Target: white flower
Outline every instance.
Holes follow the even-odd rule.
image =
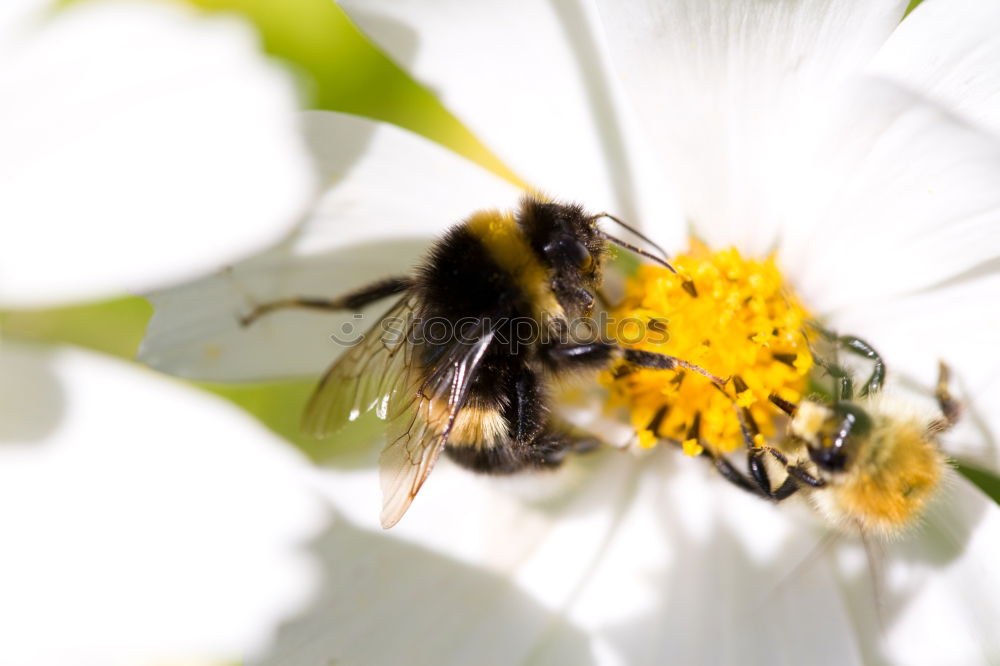
[[[2,339],[0,357],[0,662],[25,666],[139,664],[195,659],[228,659],[264,648],[279,621],[301,608],[314,585],[315,571],[303,548],[323,522],[300,455],[225,401],[126,363],[82,350],[48,347]],[[296,127],[294,92],[285,77],[259,55],[250,30],[234,20],[204,19],[191,11],[165,4],[93,2],[54,12],[46,1],[4,0],[0,16],[0,304],[37,307],[165,285],[211,271],[287,234],[312,194],[312,170]]]
[[[385,2],[344,3],[362,28],[428,85],[530,184],[593,209],[622,212],[669,247],[684,247],[687,221],[712,245],[760,253],[777,246],[779,263],[808,306],[836,328],[874,340],[895,376],[931,386],[938,357],[954,366],[971,417],[945,440],[949,451],[998,469],[989,434],[997,432],[997,277],[990,262],[1000,256],[1000,148],[996,66],[1000,13],[987,3],[928,0],[900,25],[906,2],[821,0],[793,3],[711,0],[616,3],[541,3]],[[311,610],[283,630],[269,664],[313,664],[333,659],[359,663],[871,663],[979,663],[997,658],[1000,579],[993,563],[1000,540],[1000,509],[958,477],[917,533],[885,547],[880,614],[860,544],[827,542],[815,517],[793,505],[773,506],[732,489],[700,462],[658,450],[640,461],[613,452],[580,459],[556,477],[487,480],[440,463],[404,520],[389,534],[377,530],[378,484],[373,469],[346,456],[332,460],[327,490],[341,517],[319,545],[329,575]],[[333,185],[297,239],[222,276],[153,296],[158,308],[142,353],[155,366],[188,376],[225,380],[314,373],[337,353],[327,335],[345,320],[307,313],[278,313],[243,332],[234,321],[251,303],[285,295],[338,293],[378,276],[406,271],[429,238],[477,208],[513,204],[511,187],[441,149],[397,129],[355,118],[318,113],[308,120]],[[619,93],[628,92],[647,133],[643,142]],[[609,55],[622,78],[610,76]]]

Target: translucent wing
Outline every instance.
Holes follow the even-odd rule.
[[[382,524],[386,529],[397,523],[411,503],[443,450],[458,415],[466,401],[472,379],[494,335],[492,330],[480,330],[477,334],[445,346],[429,366],[416,362],[414,356],[416,296],[407,295],[394,305],[366,335],[364,339],[341,356],[326,373],[307,405],[303,419],[303,430],[317,438],[329,435],[367,411],[375,409],[378,417],[389,420],[387,442],[380,457],[380,478],[383,495]]]
[[[494,335],[492,330],[483,332],[474,342],[456,342],[445,351],[432,368],[411,369],[407,389],[393,396],[390,402],[390,422],[387,442],[380,457],[380,478],[383,496],[381,520],[384,529],[396,524],[408,508],[433,467],[446,443],[459,413],[467,399],[471,383]]]
[[[412,360],[412,339],[409,335],[413,325],[416,297],[408,294],[398,301],[366,334],[363,340],[345,352],[329,369],[312,395],[304,413],[302,425],[304,432],[319,438],[333,433],[362,414],[374,408],[380,418],[386,418],[388,405],[394,392],[404,388]]]

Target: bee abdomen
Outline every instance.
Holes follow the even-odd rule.
[[[476,472],[499,475],[511,474],[528,469],[541,469],[558,467],[563,461],[569,449],[565,440],[557,434],[542,434],[528,445],[518,445],[511,442],[487,448],[466,446],[456,443],[449,443],[445,450],[451,460],[460,465]]]

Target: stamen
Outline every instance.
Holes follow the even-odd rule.
[[[734,415],[734,399],[759,426],[762,441],[774,434],[777,411],[771,395],[790,406],[801,399],[812,364],[806,333],[811,318],[785,283],[772,257],[763,261],[744,259],[734,248],[711,253],[703,245],[695,243],[688,253],[674,257],[677,273],[655,265],[643,265],[627,284],[625,301],[614,313],[614,321],[645,321],[647,335],[641,340],[619,340],[624,346],[671,355],[694,364],[718,377],[740,379],[729,383],[725,392],[704,376],[689,372],[683,382],[678,381],[679,371],[636,368],[626,375],[613,369],[603,377],[612,394],[611,406],[625,406],[644,445],[650,445],[649,426],[654,416],[658,416],[655,433],[658,437],[681,442],[689,456],[699,453],[703,444],[720,453],[745,446],[738,419]],[[688,432],[700,412],[700,437],[693,441]],[[670,335],[663,335],[664,321]]]

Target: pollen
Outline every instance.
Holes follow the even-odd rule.
[[[642,448],[652,448],[657,444],[657,439],[653,432],[647,429],[643,428],[637,431],[638,435],[638,445]]]
[[[697,439],[687,439],[682,443],[682,447],[685,454],[693,457],[701,454],[704,447],[698,443]]]
[[[774,434],[776,410],[768,399],[772,393],[790,401],[798,401],[806,389],[807,376],[813,364],[805,329],[811,317],[788,286],[772,257],[762,260],[745,259],[735,248],[712,252],[696,241],[689,252],[672,259],[679,275],[659,266],[644,265],[629,279],[623,303],[612,312],[612,334],[623,346],[670,355],[697,365],[719,378],[741,377],[747,389],[737,391],[730,380],[723,392],[707,378],[690,370],[640,369],[623,364],[604,374],[603,381],[611,390],[610,407],[625,407],[643,445],[665,440],[680,444],[687,455],[699,455],[704,445],[723,453],[745,446],[735,409],[746,408],[759,428],[762,440]]]

